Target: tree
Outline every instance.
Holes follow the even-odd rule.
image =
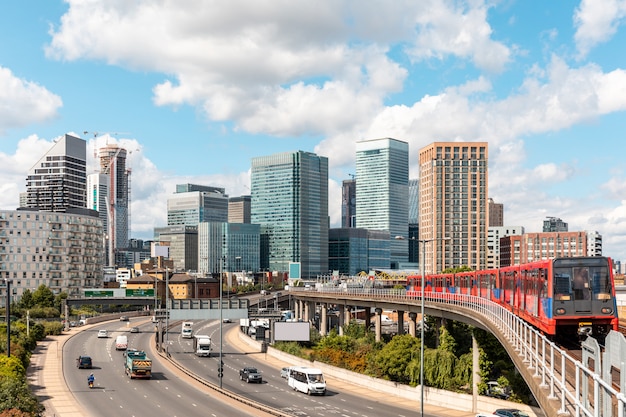
[[[34,304],[40,307],[54,307],[54,303],[55,299],[54,295],[50,289],[45,285],[41,284],[33,294],[32,299],[33,297]]]
[[[379,351],[375,357],[375,361],[378,366],[383,378],[388,379],[406,384],[410,382],[410,377],[406,372],[407,365],[411,360],[413,356],[419,356],[420,344],[419,339],[406,334],[396,336]]]
[[[35,304],[33,297],[33,293],[29,289],[25,289],[18,303],[18,308],[22,309],[27,310],[33,307]]]

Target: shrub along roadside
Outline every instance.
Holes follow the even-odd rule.
[[[365,329],[365,326],[354,321],[344,326],[344,335],[340,337],[334,329],[326,336],[306,346],[293,342],[277,342],[274,347],[287,353],[306,359],[319,361],[334,366],[375,377],[413,386],[419,385],[420,373],[420,339],[406,334],[383,338],[382,342],[375,342],[374,333]],[[424,385],[456,392],[471,393],[472,381],[472,363],[471,340],[472,334],[476,334],[480,349],[479,355],[482,383],[478,388],[485,394],[486,381],[497,379],[501,385],[510,387],[514,393],[512,400],[525,403],[532,403],[533,399],[523,380],[518,381],[511,361],[508,369],[494,367],[492,358],[497,360],[506,353],[495,337],[463,323],[449,321],[439,327],[434,323],[429,323],[429,330],[425,335],[424,368]],[[512,384],[506,376],[515,380]],[[483,345],[488,348],[489,352],[483,350]]]

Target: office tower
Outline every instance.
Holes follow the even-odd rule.
[[[488,227],[501,227],[504,225],[503,216],[504,212],[503,211],[503,204],[499,203],[495,203],[493,199],[489,197],[488,201],[489,219]]]
[[[342,203],[341,210],[342,228],[346,228],[355,227],[356,217],[356,180],[353,178],[349,180],[344,180],[342,183]]]
[[[177,225],[189,225],[196,226],[201,222],[228,222],[228,197],[225,193],[225,188],[188,184],[178,184],[175,193],[167,199],[167,217],[168,225],[172,226]]]
[[[409,230],[408,249],[409,255],[408,259],[409,263],[417,265],[419,264],[419,207],[419,179],[411,179],[409,182]]]
[[[57,212],[66,212],[68,208],[86,208],[86,142],[82,139],[66,134],[55,142],[53,146],[49,149],[29,171],[26,184],[27,196],[26,206],[30,208],[37,208],[42,211]]]
[[[198,225],[171,225],[169,226],[154,228],[154,240],[163,245],[169,246],[169,258],[173,263],[174,268],[179,271],[198,271]]]
[[[466,265],[475,270],[485,269],[487,256],[488,146],[487,142],[435,142],[419,150],[420,184],[420,211],[419,232],[420,240],[426,240],[424,267],[425,273],[436,273],[448,268]]]
[[[201,222],[198,226],[198,272],[206,274],[216,274],[223,272],[260,271],[260,225],[247,223]]]
[[[401,263],[408,261],[408,143],[390,138],[377,139],[361,141],[356,143],[356,177],[357,181],[356,196],[356,227],[371,230],[387,230],[390,234],[390,254],[391,268],[398,269]]]
[[[228,223],[250,223],[251,209],[251,196],[247,195],[242,196],[229,198],[228,203]]]
[[[268,268],[273,271],[289,271],[289,262],[300,262],[302,276],[309,278],[328,273],[328,231],[329,227],[328,206],[328,158],[304,151],[297,151],[252,158],[251,173],[252,196],[251,223],[261,225],[261,269]]]
[[[548,217],[543,223],[543,232],[568,232],[568,224],[562,221],[562,219],[555,217]]]
[[[357,275],[361,272],[369,273],[370,270],[383,269],[389,269],[390,264],[389,259],[390,244],[389,233],[386,231],[373,231],[353,227],[351,228],[334,228],[329,230],[329,269],[343,275]]]
[[[126,161],[127,153],[126,149],[118,147],[114,145],[109,145],[99,149],[100,169],[100,174],[106,175],[108,180],[107,187],[106,203],[108,220],[106,232],[110,241],[109,248],[109,256],[112,256],[111,252],[128,246],[129,224],[129,173],[126,167]]]

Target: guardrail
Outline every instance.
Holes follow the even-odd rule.
[[[434,308],[444,309],[451,306],[465,310],[468,314],[477,315],[490,322],[510,346],[526,366],[532,378],[538,381],[544,398],[537,398],[545,411],[551,409],[562,415],[585,416],[591,417],[610,416],[625,417],[626,397],[596,373],[574,358],[534,328],[508,310],[490,300],[475,296],[449,293],[428,292],[424,293],[424,303]],[[422,291],[411,291],[408,295],[405,289],[345,288],[323,287],[305,288],[291,287],[288,291],[295,295],[347,300],[372,299],[387,300],[409,305],[414,305],[422,300]]]

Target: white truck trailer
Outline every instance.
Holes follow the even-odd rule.
[[[183,322],[182,324],[181,337],[184,338],[192,338],[193,334],[193,322]]]
[[[193,338],[193,347],[194,351],[197,356],[206,357],[210,357],[211,345],[211,340],[210,336],[206,335],[195,335]]]

